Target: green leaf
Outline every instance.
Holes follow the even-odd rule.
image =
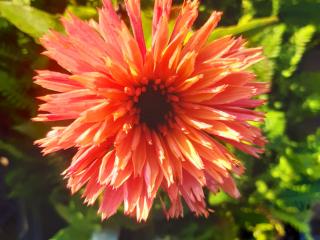
[[[281,4],[281,0],[272,0],[272,14],[273,16],[277,16],[279,13]]]
[[[221,191],[222,192],[220,192],[216,194],[211,193],[209,194],[209,198],[208,200],[211,206],[212,205],[218,205],[225,202],[230,202],[234,200],[227,194]]]
[[[152,19],[153,15],[152,14],[152,10],[150,9],[146,9],[143,11],[141,11],[141,16],[143,29],[144,35],[145,40],[147,48],[148,47],[150,47],[152,42]]]
[[[61,230],[52,237],[51,240],[71,240],[75,239],[84,240],[90,239],[93,232],[101,229],[100,222],[95,210],[92,208],[88,208],[78,201],[80,199],[72,198],[68,205],[64,205],[58,202],[53,201],[54,206],[59,215],[66,221],[69,223],[69,226]]]
[[[34,106],[33,103],[32,99],[29,98],[21,87],[21,83],[14,77],[7,74],[6,72],[0,71],[0,96],[1,96],[6,100],[4,101],[2,100],[1,104],[5,103],[12,106],[13,107],[19,109],[26,109],[32,111]]]
[[[7,152],[5,153],[9,154],[18,159],[20,159],[24,157],[24,155],[22,151],[13,145],[5,142],[0,139],[0,148],[1,152]]]
[[[278,21],[278,17],[272,16],[270,17],[253,19],[250,21],[246,23],[228,27],[220,27],[213,31],[213,32],[209,38],[209,40],[213,40],[222,37],[226,35],[235,35],[242,34],[249,31],[258,29],[269,25],[274,23]]]
[[[263,48],[265,59],[256,64],[252,66],[252,70],[253,69],[257,75],[259,80],[267,82],[271,81],[273,77],[275,69],[275,58],[278,57],[281,50],[281,46],[283,35],[286,29],[286,25],[282,24],[273,26],[267,27],[258,32],[251,36],[250,36],[249,40],[251,40],[252,45],[257,46],[262,46]]]
[[[29,6],[22,5],[16,4],[12,2],[6,1],[7,2],[2,1],[4,2],[0,2],[0,15],[6,19],[18,28],[18,29],[34,38],[38,38],[42,36],[50,29],[60,30],[61,26],[59,22],[55,16],[45,12]]]
[[[71,201],[68,206],[59,203],[55,203],[54,207],[55,205],[56,210],[62,218],[66,221],[71,224],[77,222],[78,222],[84,219],[84,216],[82,212],[77,209],[77,207],[75,204],[75,202]]]
[[[319,190],[320,184],[319,180],[314,182],[308,182],[298,185],[297,185],[291,190],[287,189],[283,191],[282,190],[278,196],[285,204],[285,206],[292,206],[297,208],[300,210],[304,210],[310,208],[310,206],[314,203],[319,202],[320,198],[320,194]]]
[[[242,5],[243,15],[239,21],[238,25],[244,24],[248,22],[253,18],[256,13],[256,12],[254,8],[253,4],[251,0],[242,0]]]
[[[69,5],[66,10],[65,12],[67,13],[69,12],[77,16],[82,19],[89,19],[93,18],[97,16],[97,10],[95,8],[88,6],[77,6]]]
[[[282,75],[285,77],[291,77],[292,75],[295,71],[305,51],[307,43],[311,40],[315,32],[316,28],[312,25],[308,25],[306,26],[301,28],[293,34],[293,35],[290,40],[290,46],[288,50],[289,55],[289,59],[285,59],[289,66],[288,66],[282,71]]]
[[[319,98],[320,94],[319,93],[315,94],[317,93],[310,95],[305,99],[305,100],[303,104],[303,108],[308,110],[314,113],[318,113],[320,110],[320,102]]]
[[[30,120],[31,121],[27,121],[19,125],[13,126],[13,129],[29,137],[34,140],[46,135],[46,134],[49,130],[49,127],[43,124],[44,123],[34,122]]]
[[[280,111],[270,111],[266,114],[265,129],[269,138],[272,139],[283,135],[285,128],[286,122],[284,113]]]
[[[300,75],[296,74],[293,80],[295,82],[301,86],[299,90],[299,92],[297,91],[294,93],[300,93],[300,94],[304,99],[306,96],[307,95],[311,95],[316,93],[320,94],[320,72],[302,72]]]
[[[308,214],[304,214],[304,213],[297,214],[287,213],[287,212],[275,209],[271,209],[272,216],[273,216],[287,223],[288,223],[294,227],[298,230],[304,233],[308,236],[310,236],[310,227],[308,221],[309,221],[309,217]]]
[[[277,58],[279,55],[281,48],[282,41],[283,35],[286,29],[286,26],[283,24],[281,24],[276,26],[268,28],[267,31],[264,31],[264,36],[262,40],[261,38],[261,45],[263,46],[264,50],[264,55],[268,57],[269,58]]]
[[[252,67],[253,70],[257,76],[258,81],[269,82],[271,81],[274,74],[274,62],[266,58],[255,64]]]
[[[25,5],[30,5],[31,0],[12,0],[12,3],[16,4]]]
[[[291,162],[284,156],[281,156],[279,159],[279,163],[275,167],[271,169],[271,174],[273,178],[278,178],[280,181],[279,187],[281,187],[291,185],[291,183],[298,180],[300,176],[296,174],[295,169],[291,166]]]
[[[86,240],[90,239],[91,236],[93,231],[92,230],[91,228],[87,226],[82,226],[85,228],[79,228],[73,225],[70,226],[65,228],[64,228],[57,232],[50,240],[75,240],[73,239],[81,240]]]

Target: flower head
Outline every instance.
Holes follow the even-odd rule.
[[[263,121],[263,114],[252,109],[264,103],[254,97],[268,90],[266,84],[255,81],[255,75],[244,69],[261,59],[261,48],[246,48],[244,39],[227,36],[208,43],[208,38],[220,19],[222,13],[214,11],[203,27],[191,33],[191,28],[198,14],[198,0],[186,0],[183,4],[172,31],[169,31],[168,23],[170,16],[171,0],[155,0],[152,28],[152,40],[151,47],[147,49],[143,33],[139,0],[126,0],[125,4],[131,24],[131,29],[118,17],[109,0],[104,0],[102,8],[99,12],[99,21],[85,22],[73,16],[62,20],[67,34],[52,31],[42,38],[41,42],[46,49],[45,54],[56,61],[65,69],[66,73],[43,70],[38,72],[35,82],[45,88],[58,92],[41,97],[45,103],[40,106],[41,113],[33,120],[42,121],[70,121],[67,126],[53,127],[46,137],[36,142],[42,147],[45,154],[73,147],[78,150],[64,174],[73,193],[84,187],[83,196],[86,203],[92,204],[99,198],[101,218],[109,218],[123,203],[125,215],[136,216],[138,221],[146,220],[155,199],[160,189],[168,196],[169,207],[163,201],[163,208],[167,217],[178,217],[183,215],[182,198],[195,215],[208,215],[203,188],[207,188],[213,192],[222,190],[236,198],[240,196],[231,174],[241,175],[243,171],[243,167],[238,159],[222,144],[227,143],[247,153],[257,157],[266,141],[258,128],[249,124],[253,121]]]

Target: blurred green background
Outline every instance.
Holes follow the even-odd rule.
[[[101,222],[96,213],[97,207],[86,207],[82,205],[80,197],[70,195],[60,174],[73,154],[72,150],[42,157],[38,148],[32,145],[34,140],[43,137],[50,125],[31,122],[30,118],[35,116],[38,102],[35,97],[45,94],[44,90],[32,83],[35,69],[58,69],[56,63],[41,55],[42,48],[38,43],[37,39],[50,28],[60,29],[59,17],[69,11],[84,19],[97,17],[96,9],[101,3],[97,0],[20,0],[0,1],[0,240],[14,239],[33,240],[52,239],[56,240],[119,239],[157,239],[161,240],[190,239],[208,240],[251,239],[265,240],[272,239],[320,239],[320,56],[320,0],[201,0],[200,14],[195,27],[200,27],[213,9],[225,11],[219,28],[212,34],[211,39],[228,34],[242,35],[247,38],[249,46],[263,46],[266,59],[252,67],[261,81],[271,82],[272,88],[270,94],[261,97],[269,100],[268,104],[261,109],[266,112],[266,123],[261,125],[269,141],[265,154],[258,160],[238,152],[236,153],[244,162],[247,169],[245,175],[236,180],[243,196],[238,200],[233,200],[223,193],[217,195],[207,194],[208,205],[216,211],[207,219],[196,218],[186,209],[184,219],[165,221],[160,205],[156,202],[148,221],[142,224],[136,224],[134,220],[124,217],[121,212],[107,221]],[[142,0],[144,26],[149,26],[152,14],[152,0]],[[126,17],[120,0],[117,4],[119,14]],[[178,5],[182,1],[174,1]]]

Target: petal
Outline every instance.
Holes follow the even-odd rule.
[[[179,14],[176,20],[175,25],[173,31],[171,35],[170,42],[174,40],[182,31],[183,33],[183,39],[191,28],[198,15],[199,0],[188,0],[184,1]]]
[[[141,53],[143,58],[145,58],[146,50],[146,46],[143,32],[142,25],[141,17],[140,0],[126,0],[125,2],[128,15],[130,19],[131,23],[131,24],[135,38],[138,43]]]
[[[102,202],[99,209],[99,213],[101,213],[102,217],[102,219],[105,219],[110,217],[115,214],[118,208],[122,202],[123,200],[123,187],[122,187],[115,189],[112,188],[108,186],[104,191]]]
[[[183,56],[189,52],[194,51],[198,53],[203,46],[206,42],[210,34],[216,26],[220,20],[222,13],[220,12],[213,12],[208,20],[200,29],[196,31],[188,41],[185,46],[182,54]]]
[[[58,92],[66,92],[74,90],[79,89],[83,86],[82,85],[69,79],[70,75],[57,72],[50,71],[44,70],[38,70],[37,73],[38,75],[34,77],[35,81],[34,82],[39,85],[50,90],[52,90]]]
[[[203,169],[203,163],[197,151],[194,147],[192,143],[184,134],[177,131],[176,130],[173,134],[173,138],[174,138],[182,153],[193,165],[199,169]]]
[[[153,16],[152,29],[152,33],[153,39],[158,30],[160,22],[161,22],[161,18],[164,18],[169,19],[171,9],[172,1],[173,0],[155,0],[154,7]]]

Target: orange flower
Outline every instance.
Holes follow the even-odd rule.
[[[140,0],[125,0],[133,34],[119,18],[113,8],[110,0],[103,0],[103,7],[99,12],[99,22],[92,21],[86,22],[73,16],[62,20],[67,34],[62,34],[52,31],[40,40],[46,49],[45,54],[59,63],[68,73],[48,71],[38,71],[35,82],[45,88],[58,92],[39,98],[44,101],[39,110],[46,112],[38,115],[34,120],[39,121],[51,121],[70,120],[70,125],[62,127],[54,127],[45,138],[37,141],[45,154],[73,147],[78,150],[64,174],[68,181],[68,186],[73,193],[84,187],[83,196],[87,204],[93,204],[99,197],[101,201],[99,210],[103,219],[112,216],[123,202],[125,215],[136,216],[138,221],[147,219],[154,200],[160,189],[167,194],[171,206],[163,206],[167,218],[183,216],[181,196],[195,215],[208,215],[203,188],[206,187],[214,193],[221,189],[236,198],[240,196],[231,174],[242,174],[244,166],[222,145],[222,141],[258,158],[265,141],[259,129],[249,124],[250,121],[263,121],[263,114],[252,110],[264,101],[253,98],[269,89],[265,83],[255,82],[255,75],[244,69],[261,59],[261,48],[246,48],[244,39],[229,36],[207,43],[208,38],[220,19],[222,13],[214,12],[202,27],[187,37],[197,16],[199,1],[185,0],[171,33],[167,22],[170,16],[171,0],[156,0],[152,25],[152,46],[147,49],[143,34],[140,5]]]

